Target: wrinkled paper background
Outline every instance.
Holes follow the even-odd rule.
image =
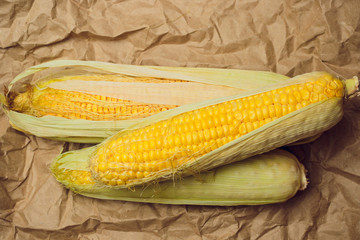
[[[360,0],[253,0],[231,1],[201,0],[196,1],[164,0],[103,1],[89,0],[28,0],[2,0],[0,6],[0,90],[27,67],[55,59],[93,60],[127,64],[227,68],[261,70],[268,70],[291,76],[316,70],[324,70],[344,78],[360,75]],[[53,158],[64,149],[76,149],[84,146],[79,144],[67,144],[26,135],[11,128],[4,113],[0,109],[0,239],[328,239],[360,239],[360,96],[346,102],[344,119],[313,143],[291,148],[308,169],[309,187],[285,203],[261,206],[215,207],[191,206],[174,206],[91,199],[73,194],[58,184],[49,171],[49,166]]]

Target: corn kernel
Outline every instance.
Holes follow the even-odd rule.
[[[257,108],[255,109],[257,118],[255,119],[260,120],[264,119],[263,112],[260,108]]]
[[[297,90],[293,92],[293,94],[295,98],[298,102],[302,101],[302,97],[300,91],[297,91]]]
[[[246,125],[247,132],[250,132],[254,130],[254,127],[252,123],[251,122],[247,122]]]
[[[273,102],[272,98],[268,95],[265,94],[263,97],[264,105],[269,105],[273,103]]]
[[[224,136],[228,136],[230,131],[229,129],[229,125],[225,125],[221,128],[223,128]]]
[[[275,116],[276,116],[276,110],[274,105],[270,105],[269,107],[268,105],[269,117],[271,118]]]
[[[249,100],[247,98],[243,98],[245,99],[242,99],[242,102],[245,109],[249,109],[250,107]]]
[[[254,99],[252,98],[254,97],[249,97],[249,105],[250,109],[254,109],[256,107],[256,103]]]
[[[242,136],[243,135],[247,134],[247,130],[246,123],[241,123],[239,127],[239,132]]]
[[[224,130],[221,126],[217,126],[219,127],[216,127],[217,136],[220,138],[224,136]]]
[[[329,88],[325,90],[325,92],[326,96],[330,98],[336,96],[336,90],[334,90]]]
[[[102,163],[99,163],[97,167],[98,169],[98,171],[103,172],[107,171],[108,167],[106,163],[100,162]]]
[[[312,93],[310,98],[310,102],[314,103],[319,101],[319,97],[318,94],[314,93]]]
[[[305,86],[307,90],[311,92],[312,91],[314,87],[312,82],[309,82],[305,83]]]
[[[344,89],[342,88],[341,88],[337,90],[335,96],[338,97],[343,97],[344,93]],[[322,98],[321,100],[323,100]]]
[[[289,113],[290,113],[296,110],[296,107],[293,105],[288,105],[288,107]]]
[[[275,107],[275,116],[277,117],[281,117],[282,115],[282,105],[278,104],[277,104],[273,107]]]
[[[310,96],[310,92],[307,90],[303,89],[300,91],[302,99],[307,100],[309,100]]]
[[[246,110],[241,112],[242,118],[243,119],[240,121],[245,122],[249,121],[250,117],[249,119],[249,112],[248,111],[250,110]],[[231,122],[227,122],[230,124],[231,124]]]
[[[253,110],[253,109],[249,109],[251,110],[248,110],[249,117],[249,121],[253,122],[257,120],[257,116],[256,111]]]
[[[186,135],[186,141],[188,145],[189,145],[193,144],[193,141],[191,132],[187,132]]]
[[[340,84],[335,81],[329,81],[327,85],[327,88],[331,90],[335,90],[338,89]]]
[[[211,135],[209,129],[205,129],[203,132],[204,134],[205,140],[208,141],[211,139]]]
[[[264,104],[264,100],[263,97],[259,97],[261,96],[255,98],[256,107],[259,107],[263,105]]]
[[[276,104],[276,103],[280,104],[281,102],[281,98],[280,94],[276,93],[273,95],[273,103]]]
[[[282,93],[280,96],[280,103],[284,105],[288,104],[289,102],[288,95],[286,93]]]
[[[180,140],[181,144],[186,145],[187,143],[186,133],[182,133],[178,135],[176,135],[175,139],[179,138],[178,139]],[[177,139],[176,141],[178,141]]]

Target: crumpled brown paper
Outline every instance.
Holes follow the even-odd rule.
[[[344,78],[360,75],[360,1],[281,0],[269,1],[254,0],[240,1],[164,1],[72,1],[22,0],[1,2],[0,10],[0,90],[26,68],[49,60],[62,59],[94,60],[128,64],[228,68],[241,69],[268,70],[291,76],[316,70],[324,70]],[[77,149],[86,146],[79,144],[67,144],[26,135],[11,128],[4,113],[0,110],[0,239],[328,239],[358,239],[360,231],[360,96],[346,102],[344,119],[313,143],[290,148],[306,166],[310,183],[307,189],[285,203],[261,206],[217,207],[187,206],[173,206],[90,199],[68,191],[52,177],[49,168],[52,159],[64,150]]]

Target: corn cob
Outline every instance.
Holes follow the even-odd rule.
[[[104,199],[170,204],[205,205],[255,205],[282,202],[287,200],[294,196],[297,191],[305,189],[307,184],[305,170],[302,164],[298,162],[295,156],[286,151],[278,149],[264,154],[253,157],[244,161],[233,163],[198,175],[194,177],[188,177],[174,182],[170,181],[166,181],[155,185],[151,185],[145,188],[138,187],[131,190],[127,189],[116,189],[102,186],[98,184],[91,176],[87,160],[91,151],[88,149],[76,150],[73,154],[67,153],[63,154],[53,161],[51,168],[53,174],[58,181],[76,193],[90,197]]]
[[[91,170],[94,178],[104,184],[124,188],[152,181],[171,178],[176,174],[189,174],[210,169],[240,159],[244,159],[325,131],[342,119],[343,111],[342,107],[345,89],[347,93],[357,90],[357,79],[347,80],[347,84],[327,73],[316,72],[296,77],[279,86],[277,85],[269,87],[268,91],[263,90],[228,98],[223,98],[217,101],[196,104],[179,108],[182,112],[171,110],[158,115],[156,119],[151,118],[108,139],[95,149],[90,159]]]
[[[143,118],[159,112],[164,111],[179,106],[170,104],[156,104],[134,101],[117,97],[113,97],[105,94],[101,95],[59,89],[50,87],[54,83],[80,80],[86,84],[96,83],[96,81],[101,81],[121,83],[159,83],[157,84],[169,83],[188,82],[186,81],[166,79],[134,78],[124,76],[104,75],[86,75],[84,76],[69,76],[59,79],[52,79],[46,82],[42,82],[40,86],[36,85],[29,87],[27,91],[16,96],[10,106],[11,110],[39,117],[48,116],[56,116],[71,119],[83,119],[95,121],[106,121],[121,120]]]
[[[60,140],[79,142],[99,142],[121,130],[130,126],[148,116],[183,105],[219,97],[231,95],[273,83],[281,82],[289,78],[282,75],[266,72],[217,69],[154,67],[122,65],[117,65],[98,62],[66,61],[54,61],[29,68],[23,73],[18,75],[9,86],[9,91],[3,99],[4,109],[13,127],[21,131],[38,136]],[[27,79],[32,76],[31,80]]]

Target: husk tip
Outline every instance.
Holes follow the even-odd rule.
[[[307,187],[309,182],[307,176],[306,177],[306,172],[307,172],[305,168],[301,163],[300,166],[300,172],[301,170],[300,179],[300,185],[299,190],[305,190]]]

